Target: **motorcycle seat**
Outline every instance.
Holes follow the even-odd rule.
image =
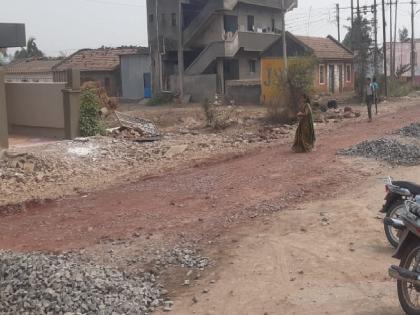
[[[420,185],[415,184],[415,183],[403,181],[394,181],[393,184],[402,188],[405,188],[409,190],[412,194],[416,195],[420,195]]]

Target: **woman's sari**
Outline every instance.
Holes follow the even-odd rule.
[[[310,104],[306,103],[302,112],[305,115],[302,115],[296,133],[293,148],[292,148],[294,152],[299,153],[310,152],[314,147],[316,139],[315,135],[313,119],[312,110]]]

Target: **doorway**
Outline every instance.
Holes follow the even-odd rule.
[[[339,65],[339,92],[342,93],[343,91],[343,65]]]
[[[335,90],[335,70],[334,65],[329,65],[329,93],[334,94]]]
[[[152,96],[152,90],[151,77],[151,73],[145,73],[143,74],[144,88],[144,98],[151,98]]]

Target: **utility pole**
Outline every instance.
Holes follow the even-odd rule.
[[[412,87],[414,88],[416,84],[415,79],[416,55],[415,46],[415,42],[414,37],[415,39],[414,22],[414,15],[415,17],[414,8],[414,0],[411,0],[411,25],[412,29],[411,42],[411,71]]]
[[[178,0],[178,70],[179,96],[180,102],[182,105],[184,98],[184,55],[183,34],[183,19],[182,4],[182,0]]]
[[[354,52],[354,0],[351,0],[351,46],[353,47],[351,47]]]
[[[392,59],[393,65],[393,69],[395,75],[396,72],[396,51],[397,33],[397,24],[398,20],[397,16],[398,10],[398,0],[395,0],[395,12],[394,29],[394,33],[393,50],[393,61]]]
[[[360,0],[357,0],[357,17],[360,23],[361,18],[360,5]]]
[[[377,0],[374,0],[374,39],[375,43],[374,56],[374,72],[376,78],[378,75],[378,32],[378,26],[377,7]]]
[[[338,2],[336,5],[337,15],[337,19],[338,35],[338,41],[341,42],[340,29],[340,10]]]
[[[385,0],[382,0],[382,6],[383,26],[383,45],[384,65],[384,72],[385,80],[384,84],[385,92],[385,96],[388,97],[388,86],[387,67],[387,58],[386,39],[386,25],[385,6]]]
[[[282,8],[282,38],[283,50],[284,70],[285,77],[287,80],[288,65],[287,46],[286,36],[286,32],[285,27],[286,29],[285,16],[286,16],[285,1],[283,0],[281,0]]]
[[[393,62],[394,58],[393,53],[393,21],[392,0],[391,0],[389,4],[390,6],[390,39],[389,43],[390,47],[390,76],[391,78],[394,76],[395,72],[393,68]]]

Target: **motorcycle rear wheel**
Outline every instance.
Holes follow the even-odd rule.
[[[411,283],[403,280],[398,280],[397,283],[398,296],[401,306],[405,312],[409,315],[420,315],[420,286]],[[402,259],[400,265],[400,267],[407,269],[414,272],[420,272],[420,241],[418,241],[407,249],[406,253]]]
[[[394,219],[398,219],[400,217],[400,213],[406,211],[405,205],[403,200],[399,200],[391,205],[390,210],[387,212],[386,217]],[[395,248],[397,248],[399,244],[399,238],[397,234],[398,230],[394,228],[391,226],[384,224],[384,230],[387,238],[390,244]]]

